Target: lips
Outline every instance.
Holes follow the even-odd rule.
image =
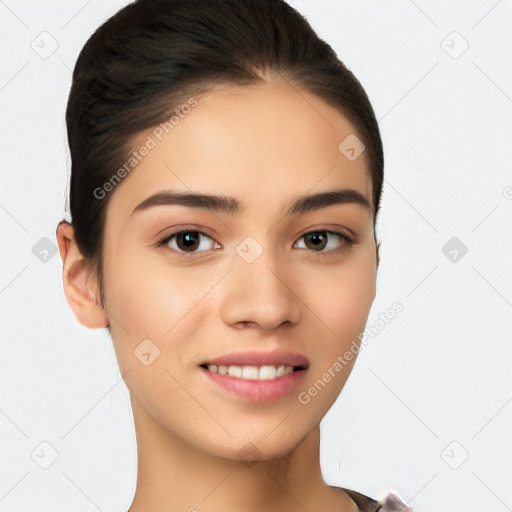
[[[267,366],[267,365],[279,367],[280,366],[291,366],[295,369],[307,369],[310,364],[308,358],[299,353],[295,352],[273,351],[245,351],[222,355],[203,361],[200,366],[214,365],[235,366]]]
[[[236,397],[255,402],[267,402],[279,400],[289,395],[304,381],[305,375],[310,363],[306,357],[298,353],[277,351],[246,351],[218,356],[207,360],[199,365],[202,373],[226,398]]]

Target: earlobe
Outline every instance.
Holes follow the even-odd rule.
[[[100,305],[99,296],[99,289],[96,277],[88,262],[81,254],[74,239],[74,230],[72,225],[65,221],[60,221],[56,233],[59,251],[63,264],[62,276],[64,292],[68,304],[81,324],[89,328],[102,328],[108,326],[108,318]]]

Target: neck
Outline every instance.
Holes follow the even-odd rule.
[[[318,499],[332,489],[323,481],[319,460],[319,450],[320,436],[318,427],[314,428],[293,451],[280,458],[272,460],[249,462],[224,458],[200,450],[171,433],[156,421],[132,395],[131,399],[137,438],[138,470],[136,489],[130,512],[143,512],[158,510],[187,512],[214,510],[249,512],[267,510],[314,510],[318,505]]]

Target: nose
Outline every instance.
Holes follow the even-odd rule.
[[[299,295],[298,284],[294,284],[293,271],[287,263],[281,262],[269,251],[264,251],[253,263],[247,263],[239,257],[234,263],[234,267],[228,275],[224,285],[223,298],[221,306],[221,317],[226,324],[235,328],[258,327],[265,330],[272,330],[284,324],[295,325],[300,321],[302,304]]]

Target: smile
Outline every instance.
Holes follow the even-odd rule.
[[[287,366],[283,365],[277,366],[268,365],[260,366],[244,366],[232,365],[228,366],[224,365],[217,365],[212,364],[208,365],[204,365],[210,372],[217,373],[221,375],[227,375],[249,380],[271,380],[282,377],[296,370],[299,370],[299,367]]]
[[[272,351],[246,351],[235,353],[227,354],[206,360],[199,364],[199,368],[209,383],[213,384],[213,390],[220,393],[227,399],[239,398],[255,402],[264,402],[275,401],[287,397],[293,392],[297,392],[297,388],[303,381],[310,364],[308,359],[304,355],[292,352]]]

